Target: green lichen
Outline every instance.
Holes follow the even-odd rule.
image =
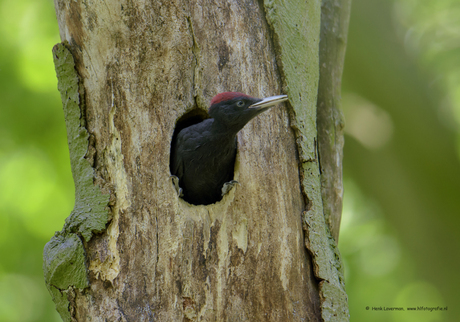
[[[312,257],[316,277],[322,281],[319,286],[320,290],[322,317],[323,321],[347,321],[349,317],[340,255],[326,223],[324,215],[321,193],[321,181],[316,142],[317,133],[316,120],[316,109],[319,74],[319,48],[321,5],[319,0],[314,1],[294,0],[289,2],[278,0],[264,0],[267,20],[273,32],[276,53],[284,88],[292,107],[293,121],[292,125],[296,132],[297,142],[301,164],[300,168],[303,192],[308,198],[308,209],[304,213],[302,218],[306,229],[306,245]]]
[[[80,269],[85,266],[85,252],[81,241],[76,234],[67,234],[67,236],[56,233],[54,237],[46,244],[44,252],[44,270],[45,280],[51,285],[61,290],[66,290],[70,285],[79,288],[84,288],[89,285],[87,279],[86,270]],[[69,284],[69,276],[72,282],[73,283]]]
[[[56,309],[60,314],[63,321],[70,321],[69,302],[67,294],[73,287],[82,289],[89,286],[87,277],[85,252],[81,241],[76,234],[61,235],[58,231],[53,238],[46,245],[44,251],[44,261],[43,266],[45,279],[47,287],[56,305]]]
[[[320,284],[321,293],[322,311],[322,317],[324,321],[349,321],[348,299],[347,295],[344,289],[326,281],[322,281]]]
[[[71,321],[68,296],[75,288],[83,289],[89,286],[87,276],[86,258],[82,240],[89,241],[94,233],[104,231],[109,218],[107,205],[109,200],[109,195],[102,194],[98,186],[94,186],[94,170],[85,158],[89,144],[88,139],[89,137],[81,111],[82,103],[81,99],[83,91],[75,66],[74,58],[65,43],[54,45],[53,54],[58,82],[58,88],[60,92],[64,111],[72,172],[75,185],[75,205],[61,232],[57,232],[47,244],[44,249],[44,259],[43,266],[45,281],[63,321]]]
[[[75,187],[75,205],[71,214],[66,220],[64,231],[79,233],[88,242],[94,232],[99,232],[105,229],[108,218],[107,204],[109,200],[109,195],[102,194],[99,188],[93,184],[94,176],[94,170],[85,158],[88,148],[88,141],[89,135],[84,125],[84,119],[81,114],[81,104],[83,104],[80,99],[82,90],[72,54],[64,44],[59,44],[54,47],[53,52],[54,59],[58,81],[58,88],[61,94],[66,124],[71,166]]]

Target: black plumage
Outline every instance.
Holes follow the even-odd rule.
[[[210,118],[181,130],[177,135],[172,145],[171,158],[171,173],[178,177],[184,200],[195,205],[206,205],[222,200],[222,186],[233,179],[234,166],[237,146],[236,135],[251,119],[274,105],[287,99],[286,96],[271,97],[263,100],[240,93],[232,92],[226,92],[217,95],[212,99],[209,114]]]

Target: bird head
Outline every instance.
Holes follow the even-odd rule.
[[[255,98],[245,94],[237,92],[225,92],[217,95],[211,100],[211,104],[209,110],[209,115],[228,130],[236,133],[240,130],[253,118],[271,107],[288,99],[286,95],[282,95],[269,97],[263,99]]]

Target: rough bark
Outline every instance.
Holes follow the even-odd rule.
[[[322,194],[324,214],[332,235],[337,243],[338,240],[342,208],[343,187],[342,180],[342,164],[344,140],[343,136],[344,120],[340,104],[341,98],[341,83],[345,53],[350,12],[351,0],[323,0],[321,14],[320,62],[320,72],[317,109],[318,144],[320,159]]]
[[[76,188],[76,206],[63,229],[46,245],[44,267],[47,284],[64,321],[295,321],[344,320],[348,315],[338,252],[324,220],[319,169],[316,150],[316,94],[318,83],[318,58],[320,9],[319,2],[293,1],[289,6],[280,1],[189,1],[121,1],[101,2],[55,0],[61,38],[65,43],[57,45],[53,51],[66,118],[69,145]],[[185,115],[204,114],[212,96],[223,91],[240,91],[259,98],[287,92],[291,104],[272,109],[251,122],[239,133],[235,178],[240,184],[218,203],[206,206],[192,206],[178,197],[171,181],[169,167],[170,144],[177,121]]]

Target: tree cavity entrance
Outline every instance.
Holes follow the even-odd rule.
[[[179,196],[188,203],[195,205],[206,205],[213,204],[222,200],[223,196],[227,194],[234,186],[237,182],[233,180],[235,164],[233,160],[231,169],[219,169],[217,164],[215,168],[207,166],[205,166],[201,159],[208,158],[212,155],[213,149],[203,150],[203,155],[197,155],[195,160],[195,156],[190,157],[189,151],[198,151],[201,145],[191,144],[187,147],[181,137],[178,138],[179,133],[184,129],[209,119],[209,115],[201,109],[195,108],[182,116],[177,120],[175,129],[172,137],[170,151],[170,169],[172,182]],[[185,172],[190,170],[190,166],[191,162],[197,162],[195,172],[191,178],[190,172],[185,176]],[[218,188],[214,188],[212,185],[218,186],[217,182],[221,182],[225,176],[225,183]],[[186,171],[184,164],[188,164]],[[187,144],[193,141],[192,138]],[[221,173],[226,174],[221,177]]]

